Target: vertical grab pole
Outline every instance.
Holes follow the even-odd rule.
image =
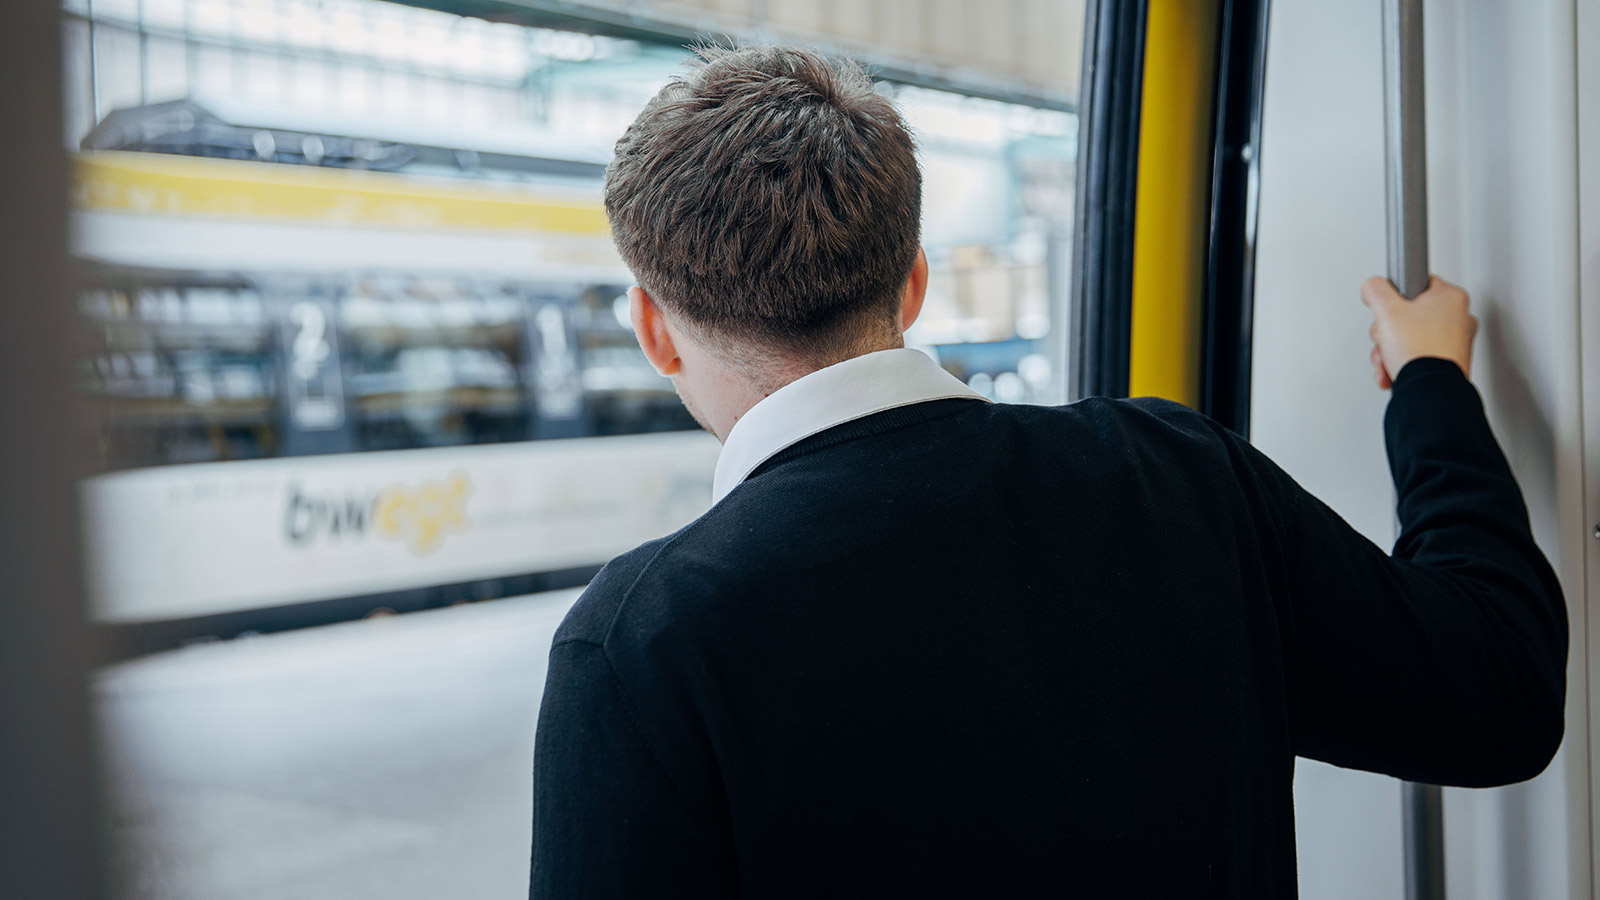
[[[1406,900],[1444,900],[1445,894],[1442,800],[1440,789],[1437,785],[1402,782],[1402,795],[1406,891]]]
[[[1429,282],[1425,118],[1424,28],[1422,0],[1383,0],[1383,22],[1388,258],[1388,278],[1405,297],[1411,298],[1425,290]]]
[[[1388,258],[1388,278],[1402,295],[1411,299],[1425,290],[1429,283],[1425,123],[1424,27],[1422,0],[1383,0],[1383,23]],[[1445,900],[1442,799],[1439,786],[1406,782],[1401,785],[1407,900]]]

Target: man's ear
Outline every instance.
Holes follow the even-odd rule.
[[[929,278],[929,264],[924,250],[919,246],[912,270],[906,284],[900,308],[899,326],[902,333],[910,328],[919,316],[923,306]]]
[[[672,334],[668,328],[665,315],[659,306],[642,288],[635,286],[628,289],[630,320],[640,346],[651,365],[661,374],[669,377],[678,373],[682,367]]]

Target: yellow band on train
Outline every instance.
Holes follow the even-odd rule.
[[[556,197],[519,185],[487,187],[471,182],[456,183],[388,173],[108,150],[76,156],[72,187],[76,209],[236,220],[265,220],[420,229],[504,230],[587,236],[607,236],[610,227],[598,199]]]

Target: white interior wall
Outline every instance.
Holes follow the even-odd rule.
[[[1474,372],[1492,422],[1524,489],[1535,534],[1564,578],[1574,636],[1569,694],[1568,741],[1547,774],[1529,783],[1495,791],[1451,791],[1447,797],[1447,866],[1452,898],[1588,897],[1587,802],[1587,695],[1584,669],[1581,493],[1582,413],[1578,357],[1576,80],[1572,0],[1478,0],[1429,4],[1429,55],[1431,237],[1435,266],[1471,288],[1481,325]]]
[[[1576,41],[1579,172],[1579,328],[1584,452],[1578,462],[1583,506],[1563,519],[1563,529],[1577,532],[1570,537],[1586,546],[1577,556],[1585,579],[1583,628],[1577,632],[1586,638],[1586,647],[1598,647],[1600,618],[1586,615],[1600,600],[1600,407],[1600,278],[1600,0],[1581,0],[1577,5]],[[1576,803],[1572,819],[1592,851],[1582,860],[1590,865],[1579,872],[1594,894],[1594,860],[1600,859],[1600,836],[1593,824],[1595,804],[1595,751],[1600,742],[1596,740],[1597,716],[1588,715],[1589,802],[1586,809]],[[1588,690],[1586,701],[1598,696],[1593,684],[1596,667],[1586,666],[1585,677],[1578,679]],[[1580,727],[1579,722],[1569,718],[1569,731]]]
[[[1526,492],[1534,529],[1574,595],[1574,633],[1582,636],[1582,544],[1572,539],[1583,516],[1578,343],[1574,0],[1441,0],[1427,4],[1431,246],[1434,271],[1469,288],[1482,323],[1474,374],[1496,430]],[[1252,417],[1254,442],[1371,538],[1387,547],[1394,537],[1392,498],[1380,439],[1384,396],[1370,384],[1366,311],[1356,296],[1361,279],[1385,271],[1380,4],[1276,0],[1271,9],[1264,127]],[[1490,791],[1446,792],[1447,882],[1451,899],[1588,897],[1587,719],[1580,639],[1577,643],[1567,746],[1547,773],[1528,784]],[[1403,897],[1398,786],[1393,780],[1302,761],[1296,786],[1302,894],[1304,898]]]

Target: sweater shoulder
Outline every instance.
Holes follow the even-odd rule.
[[[565,616],[555,635],[554,643],[580,642],[603,646],[632,589],[651,562],[676,535],[647,542],[618,556],[606,564],[584,590]]]
[[[1214,433],[1220,426],[1206,415],[1180,403],[1160,397],[1148,396],[1117,400],[1107,400],[1101,401],[1117,408],[1124,417],[1146,419],[1161,423],[1167,426],[1209,434]]]
[[[1101,455],[1102,463],[1126,462],[1145,455],[1167,455],[1170,465],[1203,464],[1206,459],[1232,456],[1232,444],[1244,442],[1211,418],[1183,404],[1158,397],[1117,398],[1093,397],[1056,407],[997,407],[996,414],[1014,416],[1025,432],[1045,426],[1029,436],[1050,439],[1058,432],[1070,435],[1074,442],[1081,442],[1083,451]]]
[[[717,620],[717,607],[742,594],[743,587],[760,581],[760,566],[749,564],[750,543],[742,538],[748,527],[743,503],[724,500],[673,534],[643,544],[609,561],[575,602],[556,633],[555,643],[579,641],[605,647],[609,656],[616,654],[628,655],[645,647],[661,648],[664,634],[692,633],[699,626]]]

